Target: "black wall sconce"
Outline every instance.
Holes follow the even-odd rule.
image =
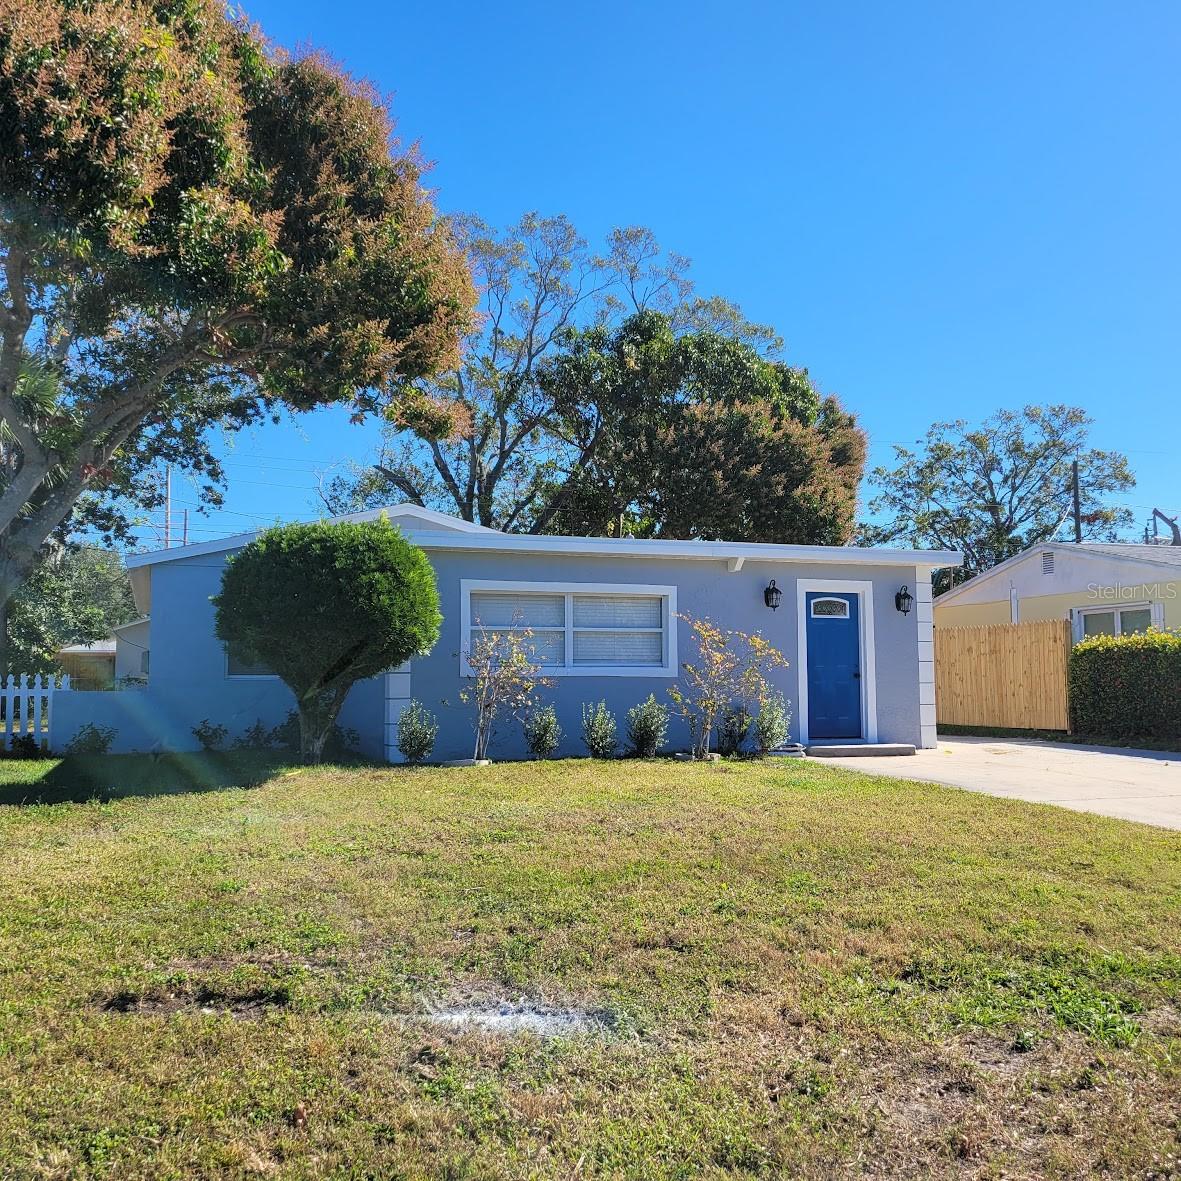
[[[913,602],[913,596],[905,584],[895,595],[895,601],[896,609],[905,616],[909,613]]]
[[[774,579],[772,579],[764,591],[764,599],[767,606],[773,610],[777,610],[780,605],[782,597],[782,591],[778,588]]]

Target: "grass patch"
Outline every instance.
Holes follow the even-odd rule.
[[[1181,1078],[1181,846],[1175,834],[1092,816],[795,761],[761,764],[573,761],[457,770],[353,767],[306,770],[240,755],[0,764],[0,890],[0,1175],[74,1178],[377,1177],[511,1178],[897,1175],[1058,1177],[1147,1174],[1177,1154]],[[446,1030],[422,1015],[474,999],[546,1011],[601,1013],[607,1033],[554,1037]]]

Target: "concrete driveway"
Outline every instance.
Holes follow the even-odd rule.
[[[864,757],[827,759],[823,761],[858,771],[947,784],[993,795],[1053,804],[1077,810],[1181,830],[1181,753],[1176,753],[1019,740],[940,736],[937,749],[918,751],[914,757]]]

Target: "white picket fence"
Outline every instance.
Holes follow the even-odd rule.
[[[6,749],[13,738],[28,734],[44,745],[48,740],[53,698],[55,692],[70,689],[70,676],[34,675],[22,674],[18,677],[12,674],[0,681],[0,724],[3,744]]]

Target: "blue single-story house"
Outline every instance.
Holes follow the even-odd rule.
[[[428,656],[353,687],[340,722],[360,735],[362,754],[399,761],[394,742],[397,719],[411,698],[421,701],[441,722],[435,758],[470,757],[473,743],[472,711],[459,700],[471,627],[522,623],[530,627],[552,685],[541,693],[555,704],[564,735],[562,754],[581,754],[581,707],[604,699],[622,726],[626,710],[654,692],[662,700],[693,652],[688,618],[708,618],[725,629],[762,633],[790,662],[771,677],[792,704],[792,739],[804,743],[901,743],[928,748],[935,744],[931,571],[960,561],[959,553],[703,541],[648,540],[507,534],[411,504],[381,510],[427,553],[437,575],[444,624],[439,642]],[[275,727],[295,705],[289,689],[265,669],[241,662],[216,639],[212,604],[227,557],[254,538],[248,534],[128,557],[136,603],[148,619],[146,683],[114,692],[61,691],[54,699],[51,744],[60,751],[86,722],[115,728],[114,751],[197,749],[192,727],[204,720],[226,727],[231,740],[258,723]],[[526,754],[519,724],[505,720],[489,752],[499,759]],[[688,746],[687,729],[678,720],[669,738],[673,750]],[[377,512],[350,515],[343,520],[371,519]]]

